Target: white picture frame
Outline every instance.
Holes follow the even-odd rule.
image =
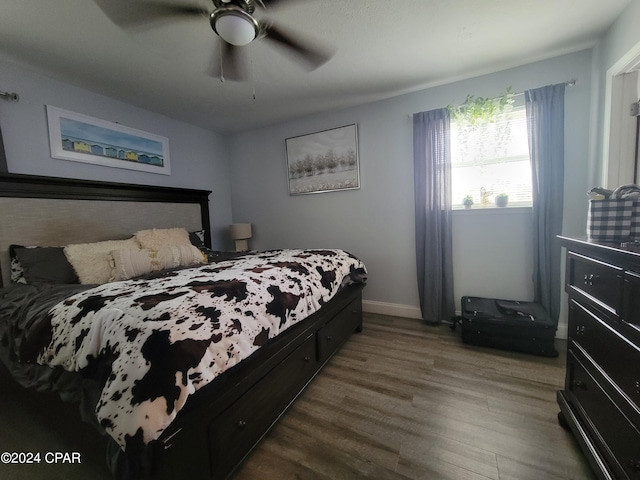
[[[152,173],[170,175],[170,158],[168,138],[115,123],[48,105],[46,107],[51,155],[52,158],[67,160],[111,167],[142,171]]]

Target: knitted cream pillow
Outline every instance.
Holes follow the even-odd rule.
[[[116,240],[82,244],[75,244],[69,245],[64,248],[64,252],[69,262],[73,267],[79,279],[81,284],[101,284],[109,282],[112,275],[111,258],[111,251],[119,249],[139,249],[140,247],[136,239],[133,237],[126,240]]]
[[[156,271],[164,269],[205,263],[205,258],[202,252],[197,248],[191,245],[187,246],[183,245],[173,245],[175,246],[164,247],[157,250],[145,249],[122,249],[111,251],[111,281],[119,281],[128,279]]]
[[[156,229],[144,230],[136,232],[135,237],[138,241],[141,247],[145,249],[158,250],[164,247],[180,245],[191,246],[192,244],[190,240],[188,231],[183,228],[171,228],[167,229]]]

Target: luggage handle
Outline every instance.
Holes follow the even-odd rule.
[[[521,303],[517,301],[504,301],[496,300],[496,304],[501,311],[507,315],[516,315],[521,317],[530,319],[533,322],[535,322],[535,316],[523,309],[519,309],[516,307],[521,306]]]

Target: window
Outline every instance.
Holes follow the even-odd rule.
[[[463,199],[470,196],[473,201],[473,208],[491,208],[496,206],[495,199],[500,194],[508,195],[508,206],[532,206],[531,165],[529,157],[525,109],[523,105],[499,116],[495,122],[487,122],[471,125],[451,119],[452,202],[453,208],[458,209],[464,208]]]

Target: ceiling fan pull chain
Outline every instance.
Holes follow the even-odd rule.
[[[252,94],[253,100],[256,100],[256,93],[255,84],[254,69],[253,60],[251,55],[251,51],[249,50],[248,54],[249,58],[249,67],[250,71],[249,73],[252,86]]]
[[[219,42],[218,41],[220,54],[219,53],[220,65],[220,80],[223,84],[225,82],[224,73],[224,69],[223,65],[224,61],[223,54],[223,47],[221,42]]]

